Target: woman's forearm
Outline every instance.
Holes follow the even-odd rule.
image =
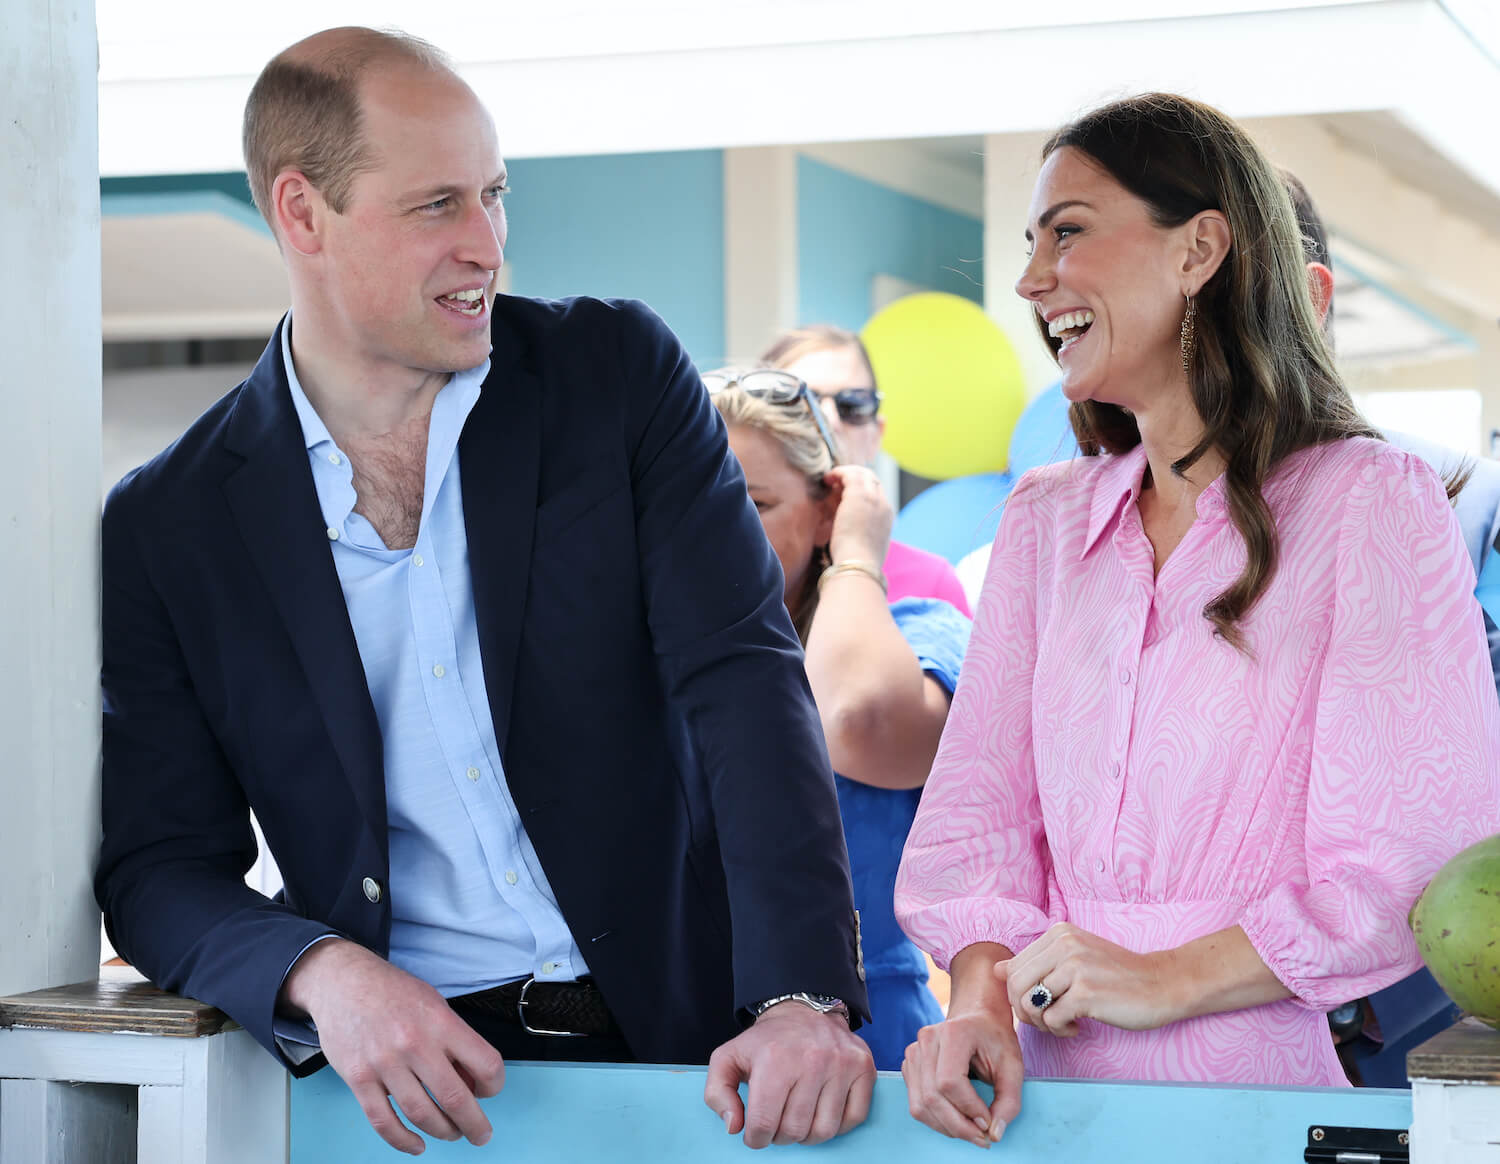
[[[950,1017],[980,1009],[997,1013],[1009,1013],[1010,1007],[1005,987],[994,973],[995,962],[1010,960],[1013,952],[1001,944],[982,942],[967,946],[954,956],[949,967],[950,979],[950,1000],[948,1013]]]
[[[1162,962],[1162,976],[1173,996],[1173,1008],[1179,1020],[1253,1007],[1291,997],[1293,993],[1275,975],[1256,951],[1243,929],[1237,925],[1199,938],[1156,955]]]
[[[852,780],[887,788],[920,787],[928,776],[947,714],[947,693],[927,676],[890,614],[883,589],[866,574],[850,572],[832,576],[826,584],[807,638],[806,669],[822,721],[834,770]]]

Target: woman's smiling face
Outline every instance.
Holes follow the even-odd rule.
[[[1162,228],[1153,221],[1148,206],[1078,150],[1066,146],[1053,152],[1043,164],[1034,192],[1027,231],[1030,254],[1016,288],[1047,323],[1062,374],[1062,390],[1069,401],[1095,400],[1136,410],[1157,387],[1181,379],[1180,328],[1184,310],[1184,265],[1189,250],[1185,228]]]

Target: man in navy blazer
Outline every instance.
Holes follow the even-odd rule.
[[[584,299],[543,303],[494,294],[504,239],[504,171],[489,115],[434,49],[399,35],[340,28],[296,44],[267,66],[246,109],[247,170],[287,265],[293,305],[251,376],[112,492],[103,520],[104,833],[96,887],[115,948],[158,984],[217,1004],[298,1073],[320,1066],[319,1045],[385,1139],[408,1152],[422,1146],[389,1105],[429,1135],[484,1142],[492,1131],[474,1099],[499,1090],[502,1056],[711,1062],[705,1100],[749,1145],[826,1139],[864,1119],[875,1072],[851,1027],[867,1012],[847,863],[825,746],[783,602],[783,582],[706,391],[673,335],[642,305]],[[272,901],[243,883],[255,855],[252,809],[286,882]]]

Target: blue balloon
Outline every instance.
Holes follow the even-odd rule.
[[[1058,382],[1047,388],[1027,406],[1015,426],[1009,448],[1009,473],[1018,478],[1029,469],[1073,458],[1079,452],[1068,418],[1069,405]]]
[[[993,542],[1004,505],[1015,479],[1010,473],[988,473],[950,479],[930,486],[907,503],[898,514],[893,531],[894,539],[939,555],[956,565],[970,551]]]

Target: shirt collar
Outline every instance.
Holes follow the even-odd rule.
[[[290,311],[281,332],[281,346],[286,377],[293,404],[305,438],[305,448],[313,450],[323,443],[332,443],[331,435],[306,396],[294,367],[290,344],[292,319]]]
[[[1134,501],[1138,495],[1146,464],[1144,447],[1138,444],[1134,448],[1122,454],[1100,454],[1104,462],[1095,479],[1091,501],[1088,531],[1079,558],[1086,556],[1097,541],[1118,515],[1126,501]]]
[[[282,355],[291,398],[304,435],[305,446],[310,452],[323,443],[334,444],[331,435],[302,388],[294,366],[290,344],[292,317],[289,311],[281,335]],[[446,395],[456,403],[460,427],[477,400],[482,383],[489,372],[491,361],[488,357],[481,365],[452,375],[449,382],[439,393],[439,397]]]
[[[1091,500],[1088,532],[1079,557],[1085,557],[1120,512],[1125,503],[1138,501],[1147,461],[1144,446],[1139,444],[1122,454],[1101,454],[1106,463],[1101,469],[1095,481]],[[1195,507],[1198,519],[1216,518],[1226,513],[1225,478],[1221,473],[1198,496]]]

